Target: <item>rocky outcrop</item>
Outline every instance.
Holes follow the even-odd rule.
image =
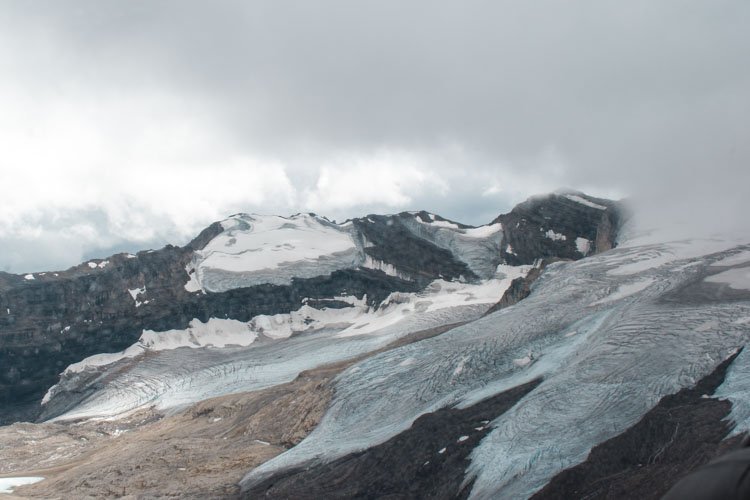
[[[532,264],[539,258],[552,257],[575,260],[594,253],[605,251],[615,246],[618,232],[624,221],[623,208],[617,202],[596,198],[570,191],[532,198],[516,206],[510,213],[499,216],[493,223],[499,222],[503,224],[504,234],[501,251],[503,261],[511,265]]]
[[[474,448],[491,429],[488,423],[498,417],[539,384],[539,379],[496,395],[466,409],[444,408],[418,418],[409,429],[377,446],[339,458],[329,463],[279,474],[242,492],[242,499],[275,498],[314,499],[323,498],[383,498],[406,499],[437,498],[466,498],[471,489],[470,484],[465,484],[465,471],[469,464],[469,455]]]
[[[550,264],[562,260],[555,258],[548,258],[539,260],[534,268],[530,271],[525,276],[514,279],[497,304],[493,305],[484,315],[488,315],[496,311],[516,304],[530,295],[532,284],[541,274],[546,267]]]

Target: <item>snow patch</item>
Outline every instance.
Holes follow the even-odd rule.
[[[550,229],[551,230],[546,231],[545,236],[550,239],[554,241],[558,241],[559,240],[563,241],[567,240],[567,238],[564,234],[558,233],[557,234],[554,230]]]
[[[245,218],[251,228],[244,230],[231,230],[236,224],[232,226],[209,242],[200,253],[204,256],[200,266],[235,272],[249,272],[267,269],[275,269],[287,262],[308,261],[315,261],[325,256],[354,249],[355,245],[349,233],[338,229],[329,224],[324,224],[316,218],[306,215],[299,215],[289,218],[274,216],[255,216]]]
[[[188,282],[184,286],[185,290],[191,293],[197,292],[201,292],[205,295],[205,291],[201,286],[199,278],[199,273],[195,266],[195,262],[190,262],[185,268],[186,274],[187,272],[189,278]]]
[[[463,230],[463,234],[468,237],[475,238],[485,238],[493,235],[497,233],[502,230],[502,223],[496,223],[494,224],[486,225],[473,228],[468,228]]]
[[[592,303],[591,305],[598,305],[616,301],[635,294],[644,290],[654,283],[654,279],[648,278],[643,280],[619,286],[615,292],[603,298]]]
[[[463,358],[458,364],[454,370],[453,372],[453,376],[457,376],[461,374],[464,370],[467,360],[467,358]]]
[[[396,267],[391,264],[373,258],[369,255],[365,255],[365,262],[360,267],[381,271],[387,275],[399,278],[408,281],[412,281],[412,278],[404,273],[400,272]]]
[[[429,223],[430,225],[446,228],[455,229],[457,230],[461,228],[457,225],[457,224],[442,220],[435,220],[433,215],[433,222]]]
[[[144,329],[138,341],[123,351],[116,353],[100,353],[68,366],[64,373],[78,373],[94,369],[97,367],[111,364],[123,359],[136,357],[147,351],[158,351],[188,347],[192,348],[209,347],[244,346],[250,345],[257,337],[257,333],[252,330],[248,323],[228,319],[210,318],[205,324],[198,319],[193,319],[186,330],[171,330],[159,332]]]
[[[128,288],[128,292],[131,296],[135,303],[135,307],[139,307],[143,303],[138,300],[138,296],[141,295],[145,295],[146,291],[146,287],[145,286],[141,288],[129,289]]]
[[[0,493],[13,493],[13,488],[19,486],[37,483],[45,479],[44,477],[34,477],[30,476],[28,477],[4,477],[0,478]]]
[[[187,330],[170,330],[162,332],[157,332],[149,330],[144,330],[138,343],[146,349],[155,351],[188,347],[194,348],[205,347],[248,346],[257,338],[257,333],[251,330],[250,326],[246,323],[230,319],[209,318],[206,324],[197,319],[192,319]]]
[[[724,258],[720,260],[713,263],[712,266],[732,266],[750,263],[750,251],[746,250],[742,251]]]
[[[591,249],[591,241],[585,238],[577,237],[576,240],[576,246],[579,253],[584,256],[588,255]]]
[[[532,353],[530,353],[525,356],[521,358],[515,359],[513,359],[513,362],[516,366],[521,367],[527,366],[532,362],[534,358]]]
[[[187,286],[192,291],[197,291],[199,284],[204,290],[216,292],[263,283],[288,284],[292,278],[306,278],[329,274],[338,269],[353,267],[359,264],[360,257],[350,229],[345,229],[322,218],[305,214],[300,214],[290,217],[248,215],[236,216],[224,224],[225,230],[214,238],[201,250],[195,252],[194,257],[197,284],[191,280]]]
[[[606,210],[607,208],[606,206],[600,205],[592,202],[582,197],[575,195],[570,194],[564,196],[572,201],[582,204],[589,207],[601,210]]]
[[[29,280],[34,280],[35,278],[33,274],[26,274],[24,277],[24,279]]]
[[[705,282],[720,283],[727,284],[731,288],[739,290],[750,290],[750,267],[744,267],[742,268],[733,268],[712,276],[705,278]]]

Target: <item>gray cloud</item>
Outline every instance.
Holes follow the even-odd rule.
[[[0,22],[12,63],[0,67],[3,78],[17,85],[9,92],[32,93],[49,102],[94,110],[86,123],[104,124],[104,143],[123,163],[100,152],[92,161],[105,170],[153,160],[152,149],[159,149],[158,164],[177,174],[198,157],[202,168],[220,176],[231,157],[263,158],[279,162],[294,191],[285,202],[235,197],[227,207],[261,211],[313,210],[339,218],[375,211],[425,208],[469,223],[482,223],[530,194],[564,185],[604,195],[628,195],[665,221],[688,220],[697,228],[719,219],[729,227],[743,227],[740,214],[750,208],[743,190],[749,185],[750,47],[750,4],[741,1],[525,2],[487,1],[352,2],[348,1],[291,2],[91,1],[1,3]],[[415,157],[415,170],[402,179],[413,186],[383,183],[383,197],[345,206],[331,202],[337,191],[319,189],[322,169],[355,158],[381,158],[385,152]],[[111,103],[134,101],[132,114]],[[184,122],[187,140],[172,137]],[[43,118],[51,105],[46,103],[33,112]],[[208,222],[193,214],[194,226]],[[44,169],[36,159],[28,168]],[[166,235],[172,217],[159,231]],[[156,187],[169,192],[167,181]],[[155,130],[142,138],[150,123]],[[435,189],[440,179],[448,189]]]

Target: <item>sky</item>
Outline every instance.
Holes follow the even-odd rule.
[[[609,198],[629,198],[642,218],[681,227],[689,234],[749,229],[750,139],[750,1],[524,1],[358,0],[268,1],[121,0],[19,1],[0,0],[0,270],[18,273],[66,268],[91,257],[185,243],[208,224],[237,212],[287,215],[311,211],[339,221],[367,214],[424,209],[463,223],[482,225],[532,195],[566,187]]]

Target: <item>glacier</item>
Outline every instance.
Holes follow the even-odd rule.
[[[723,269],[713,264],[735,262],[749,247],[732,239],[690,240],[655,243],[653,237],[626,241],[621,247],[579,261],[552,263],[535,283],[531,295],[514,306],[493,313],[438,336],[365,359],[340,374],[335,381],[335,398],[316,430],[294,448],[249,472],[242,482],[245,489],[283,471],[304,468],[382,443],[410,426],[421,415],[448,406],[466,406],[539,377],[543,381],[510,410],[490,423],[492,430],[473,451],[465,484],[471,484],[471,498],[527,498],[544,486],[557,473],[585,460],[591,448],[631,427],[664,396],[690,386],[744,346],[749,336],[750,293],[723,299],[703,300],[707,292],[726,285],[712,282],[710,277]],[[748,362],[745,350],[723,384],[728,396],[748,393]],[[747,427],[750,414],[747,405],[738,405],[734,419]]]
[[[261,389],[290,381],[301,372],[326,364],[354,358],[379,349],[406,335],[444,325],[478,319],[499,298],[514,279],[525,275],[533,267],[499,265],[493,278],[476,283],[464,283],[435,280],[421,292],[411,293],[393,292],[376,307],[369,306],[362,297],[335,297],[350,306],[342,308],[315,308],[304,304],[299,310],[284,314],[256,316],[247,322],[212,317],[205,323],[193,319],[188,329],[159,332],[145,330],[138,342],[119,353],[97,354],[68,367],[63,373],[61,381],[50,389],[44,399],[45,404],[57,395],[69,391],[79,392],[88,388],[92,392],[73,408],[56,417],[52,421],[86,418],[113,418],[144,407],[175,412],[186,405],[209,397]]]

